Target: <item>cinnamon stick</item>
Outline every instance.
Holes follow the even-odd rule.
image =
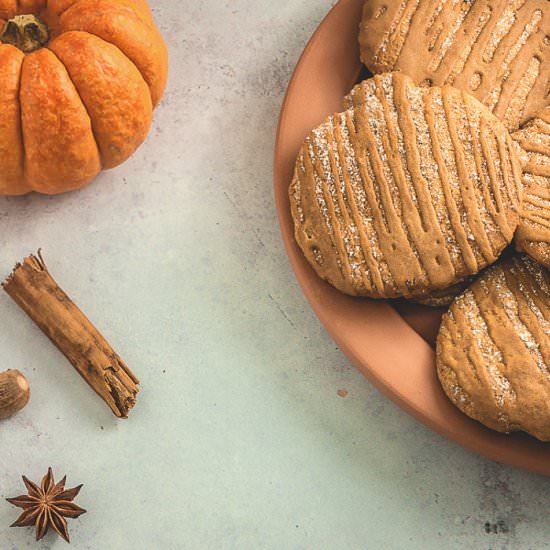
[[[31,255],[25,258],[22,263],[17,264],[12,273],[2,285],[7,294],[18,304],[65,356],[96,393],[104,400],[118,418],[127,418],[129,411],[135,404],[139,381],[100,333],[60,287],[50,274],[39,249],[37,256]]]

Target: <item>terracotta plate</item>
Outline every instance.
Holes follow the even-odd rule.
[[[357,37],[363,0],[340,0],[313,35],[299,62],[287,91],[280,118],[275,157],[275,196],[283,237],[292,267],[306,296],[322,323],[346,355],[372,383],[401,407],[432,429],[470,449],[494,460],[550,476],[550,444],[543,444],[523,434],[507,436],[490,431],[461,413],[448,401],[436,379],[433,342],[442,312],[402,303],[366,300],[344,296],[320,280],[306,262],[295,242],[287,192],[297,152],[307,133],[328,115],[342,109],[342,99],[361,75]]]

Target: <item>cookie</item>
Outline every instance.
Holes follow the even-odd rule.
[[[423,88],[415,86],[411,79],[398,72],[377,76],[356,86],[348,98],[349,109],[329,118],[309,134],[300,150],[289,191],[296,240],[310,263],[319,275],[344,293],[377,298],[410,297],[448,288],[496,261],[501,252],[512,239],[518,222],[518,206],[521,189],[521,170],[517,146],[499,120],[474,98],[454,88]]]
[[[473,95],[492,110],[505,124],[508,129],[515,130],[550,103],[548,84],[550,77],[550,6],[547,0],[365,0],[359,40],[362,61],[374,74],[398,70],[412,77],[417,84],[438,85],[452,85]]]
[[[527,155],[523,176],[524,190],[522,206],[520,212],[520,221],[515,239],[517,249],[524,252],[546,267],[550,269],[550,107],[548,107],[534,119],[530,121],[520,130],[514,133],[512,137],[518,142]]]
[[[550,272],[522,254],[487,269],[452,305],[443,318],[437,341],[436,354],[437,372],[444,390],[450,399],[461,411],[490,428],[502,432],[524,431],[543,441],[550,441]]]
[[[455,299],[460,294],[469,286],[469,282],[463,282],[452,286],[452,287],[442,290],[434,291],[429,294],[410,297],[409,301],[423,305],[433,307],[445,307],[450,305]]]

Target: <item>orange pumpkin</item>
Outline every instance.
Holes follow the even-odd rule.
[[[0,143],[0,195],[19,195],[34,191],[47,194],[54,194],[76,189],[90,182],[101,170],[114,167],[126,160],[144,140],[150,128],[153,109],[160,100],[166,83],[168,59],[166,46],[155,24],[146,0],[0,0]]]

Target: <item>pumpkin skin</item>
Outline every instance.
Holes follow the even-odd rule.
[[[13,45],[0,43],[0,195],[20,195],[35,191],[46,194],[56,194],[80,188],[94,179],[101,170],[115,167],[130,157],[146,138],[150,128],[154,108],[160,100],[166,84],[168,65],[167,48],[156,26],[146,0],[0,0],[0,31],[4,28],[7,21],[19,15],[34,15],[48,26],[50,40],[45,46],[30,53],[24,53]]]

